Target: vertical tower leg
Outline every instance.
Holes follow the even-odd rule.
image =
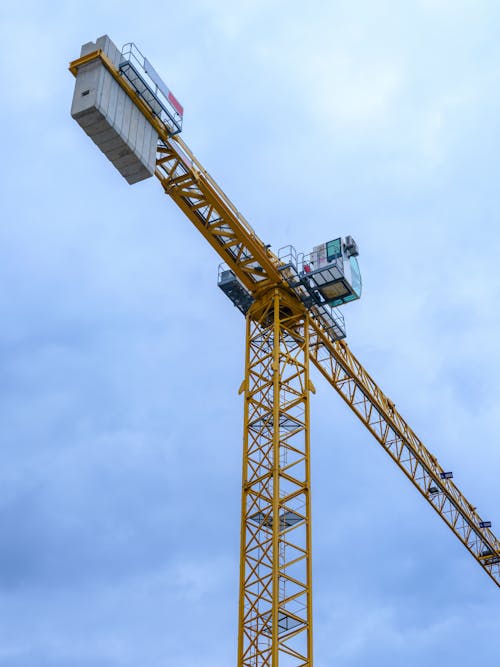
[[[312,667],[311,538],[309,447],[309,349],[307,311],[276,288],[253,305],[247,316],[246,366],[244,387],[245,397],[240,582],[238,667]]]

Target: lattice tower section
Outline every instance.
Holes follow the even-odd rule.
[[[310,667],[312,663],[311,548],[309,438],[309,318],[303,306],[278,289],[274,289],[251,307],[247,317],[246,373],[243,388],[245,393],[244,448],[242,508],[238,666],[245,667]]]

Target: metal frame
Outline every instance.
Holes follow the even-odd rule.
[[[311,319],[310,339],[311,343],[310,357],[313,363],[428,502],[492,579],[500,587],[500,543],[490,528],[491,524],[480,517],[476,509],[459,490],[450,477],[416,435],[396,409],[395,405],[382,391],[353,354],[345,341],[332,342]]]
[[[304,307],[280,289],[274,289],[250,308],[247,318],[246,372],[242,390],[245,396],[239,618],[238,667],[312,667],[311,532],[309,440],[309,316]]]
[[[344,338],[346,334],[344,317],[339,308],[330,306],[317,288],[313,288],[309,279],[310,274],[304,272],[302,268],[304,254],[298,254],[292,245],[288,245],[277,251],[280,262],[279,270],[290,288],[321,325],[333,341]]]
[[[288,287],[287,277],[281,273],[282,262],[258,236],[248,222],[178,135],[174,136],[168,127],[137,94],[135,90],[105,54],[99,49],[70,63],[69,69],[75,77],[79,67],[98,58],[117,82],[138,107],[158,133],[157,167],[155,173],[164,190],[192,222],[255,299],[274,286]],[[345,336],[344,320],[339,311],[323,304],[313,307],[312,314],[333,340]]]
[[[238,659],[238,667],[312,667],[311,535],[309,449],[309,361],[313,363],[492,579],[500,587],[500,542],[476,511],[437,462],[341,339],[345,334],[342,316],[311,298],[298,273],[292,252],[290,263],[280,260],[260,238],[184,143],[150,108],[100,49],[69,64],[74,76],[81,65],[99,59],[159,133],[156,175],[164,190],[199,230],[255,301],[247,311],[246,375],[241,390],[245,395]]]
[[[154,113],[168,126],[171,136],[182,132],[183,110],[178,101],[134,43],[130,42],[124,45],[121,52],[121,58],[119,69],[136,91],[137,95],[149,105]]]

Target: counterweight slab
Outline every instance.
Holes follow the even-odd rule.
[[[101,60],[95,60],[78,67],[71,111],[72,116],[129,183],[133,184],[150,177],[154,174],[156,162],[156,151],[159,135],[143,114],[104,66]],[[82,46],[81,57],[100,49],[119,68],[122,54],[108,36],[103,36]]]

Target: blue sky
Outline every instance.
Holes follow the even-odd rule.
[[[480,512],[500,531],[498,404],[500,397],[498,227],[500,7],[495,1],[442,0],[310,2],[191,0],[142,5],[130,2],[5,2],[0,7],[2,52],[0,270],[1,457],[0,492],[0,667],[149,667],[235,664],[242,401],[237,392],[243,373],[244,320],[216,287],[218,258],[152,179],[130,188],[69,116],[73,82],[66,63],[78,56],[80,45],[107,32],[118,45],[135,40],[185,107],[184,139],[267,243],[276,249],[291,242],[302,251],[338,235],[352,234],[359,242],[364,298],[345,308],[349,345]],[[314,542],[315,666],[471,666],[495,661],[500,654],[499,591],[329,387],[316,377],[317,394],[312,405]]]

